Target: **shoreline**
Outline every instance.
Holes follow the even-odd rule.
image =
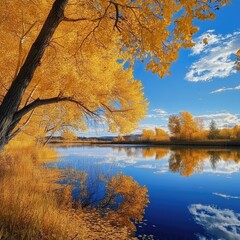
[[[54,140],[47,143],[50,145],[54,145],[74,146],[105,145],[123,145],[121,146],[128,145],[134,146],[155,147],[170,147],[174,146],[185,147],[240,147],[240,141],[238,140],[216,140],[194,141],[182,141],[184,140],[174,141],[67,141],[58,141]]]

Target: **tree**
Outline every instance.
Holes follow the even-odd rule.
[[[76,133],[75,133],[70,130],[65,130],[65,131],[61,133],[61,137],[66,141],[70,141],[77,140],[77,138],[78,138]]]
[[[238,139],[239,141],[240,137],[240,126],[238,125],[237,125],[235,126],[231,129],[232,134],[231,135],[232,140],[233,139]]]
[[[198,122],[194,120],[192,114],[191,114],[188,112],[180,112],[180,119],[181,131],[180,138],[183,139],[188,140],[192,140],[194,136],[195,133],[199,131],[198,124],[197,124]]]
[[[180,120],[179,116],[175,115],[171,115],[169,118],[169,120],[168,127],[170,132],[174,137],[179,138],[180,136],[181,129]]]
[[[33,115],[37,115],[38,110],[46,106],[61,117],[69,113],[72,117],[69,123],[79,122],[81,127],[86,117],[97,118],[103,115],[111,131],[127,132],[136,126],[137,122],[144,116],[147,104],[143,96],[141,83],[133,79],[133,65],[136,59],[146,60],[146,67],[162,77],[167,73],[171,63],[177,59],[179,48],[193,46],[192,35],[199,29],[193,26],[193,20],[197,18],[202,20],[214,18],[213,10],[228,2],[227,0],[209,1],[183,1],[173,0],[160,2],[139,0],[135,1],[126,0],[122,1],[104,1],[98,0],[88,1],[58,0],[52,1],[6,0],[0,2],[0,32],[1,52],[0,67],[1,71],[0,128],[0,147],[5,144],[25,127],[31,120]]]
[[[210,123],[209,128],[208,138],[211,139],[215,139],[219,138],[219,134],[220,132],[216,125],[216,123],[213,119]]]
[[[168,136],[167,132],[160,128],[155,128],[155,139],[158,140],[169,140],[169,134]]]
[[[203,121],[198,118],[194,119],[191,113],[187,112],[180,112],[180,114],[178,115],[174,115],[170,116],[168,126],[170,131],[173,136],[174,137],[179,139],[188,140],[198,139],[202,137],[204,137],[203,122]]]
[[[226,128],[222,129],[219,131],[219,137],[222,139],[230,139],[232,135],[232,129]]]
[[[142,140],[153,140],[155,138],[155,134],[153,130],[149,129],[143,129],[142,132]]]

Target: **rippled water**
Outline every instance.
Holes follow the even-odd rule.
[[[79,170],[84,170],[92,173],[98,171],[113,175],[118,172],[131,176],[141,185],[145,185],[148,189],[150,203],[146,209],[143,221],[137,224],[137,229],[136,236],[141,239],[152,234],[154,239],[178,239],[182,240],[187,239],[191,240],[196,239],[202,240],[207,239],[240,239],[240,149],[182,148],[167,148],[140,146],[120,146],[86,146],[62,148],[57,148],[57,151],[63,156],[57,166],[67,168],[75,168]]]

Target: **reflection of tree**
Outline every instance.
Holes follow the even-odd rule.
[[[140,187],[138,183],[134,181],[132,177],[128,176],[125,176],[121,174],[117,174],[117,175],[111,178],[107,181],[105,198],[103,200],[100,204],[100,208],[106,209],[107,207],[116,210],[110,212],[111,218],[116,220],[121,225],[126,225],[131,227],[132,229],[135,228],[133,222],[132,224],[131,219],[134,219],[141,222],[143,216],[145,207],[149,201],[148,199],[147,190],[146,186]]]
[[[190,148],[192,149],[180,149],[172,150],[171,154],[169,158],[169,169],[173,172],[179,172],[181,175],[185,176],[189,176],[196,172],[201,172],[203,168],[204,162],[204,160],[209,160],[213,169],[216,169],[218,162],[222,160],[223,161],[233,161],[237,163],[240,161],[240,151],[234,149],[230,150],[228,149],[224,150],[214,149],[216,150],[200,149],[196,149]]]
[[[165,157],[169,151],[169,149],[167,148],[162,148],[146,147],[148,148],[143,148],[142,150],[142,154],[143,158],[154,157],[156,158],[154,159],[160,159]]]
[[[155,149],[150,147],[146,147],[148,148],[143,148],[142,150],[142,154],[143,158],[154,157],[156,153]]]
[[[159,159],[163,158],[169,153],[169,149],[165,148],[156,148],[156,155],[155,159]]]
[[[195,172],[200,172],[203,166],[203,164],[202,160],[206,158],[207,156],[206,152],[201,150],[187,149],[180,149],[182,150],[177,150],[173,151],[169,159],[169,167],[171,171],[176,172],[180,172],[181,175],[185,176],[189,176],[191,175]]]
[[[145,186],[141,187],[133,178],[129,176],[125,176],[121,174],[117,174],[116,176],[108,177],[98,173],[95,176],[91,175],[90,176],[85,172],[77,172],[74,170],[70,170],[66,176],[67,181],[72,187],[71,191],[74,193],[75,191],[74,198],[76,199],[72,199],[72,205],[76,208],[80,208],[84,209],[91,208],[95,208],[99,210],[103,214],[112,222],[121,226],[126,226],[134,230],[135,226],[131,220],[141,221],[144,213],[144,210],[148,202],[147,188]],[[69,196],[69,189],[65,188],[64,187],[63,191],[68,191]]]
[[[137,157],[141,156],[144,158],[154,157],[156,159],[160,159],[165,157],[169,151],[169,148],[155,147],[126,147],[116,146],[118,147],[113,147],[113,149],[119,152],[125,152],[128,157]]]
[[[232,151],[228,150],[230,151],[225,151],[221,152],[221,158],[226,161],[228,160],[232,160],[236,162],[236,163],[240,162],[240,150],[230,150]]]
[[[118,146],[114,146],[113,149],[120,153],[122,152],[127,153],[125,154],[129,157],[136,157],[141,156],[141,151],[142,151],[140,147],[128,147],[122,146],[124,147]]]
[[[181,160],[181,155],[175,152],[171,154],[169,158],[169,167],[170,171],[174,172],[178,172],[179,171],[182,159]]]
[[[219,152],[213,151],[208,151],[210,157],[209,161],[210,160],[212,168],[215,169],[216,169],[217,161],[218,163],[221,158]]]

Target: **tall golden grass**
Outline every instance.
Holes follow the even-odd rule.
[[[54,150],[34,146],[36,145],[27,143],[15,141],[12,145],[11,142],[0,154],[0,239],[16,240],[41,239],[113,239],[130,239],[129,230],[124,227],[118,227],[117,229],[113,226],[105,219],[103,219],[97,211],[93,210],[86,212],[80,209],[73,209],[71,202],[71,191],[70,187],[64,187],[62,191],[55,191],[61,187],[55,183],[61,174],[57,169],[49,169],[42,164],[43,160],[56,158],[56,154]]]

